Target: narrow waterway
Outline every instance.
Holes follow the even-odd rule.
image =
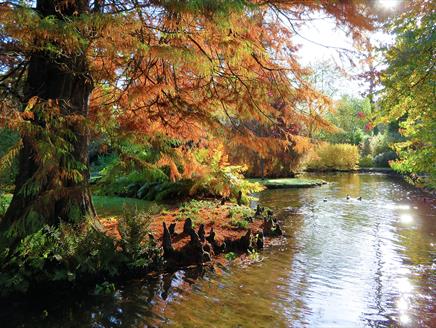
[[[3,323],[25,327],[271,327],[436,327],[436,210],[420,192],[408,186],[399,179],[377,174],[342,174],[316,176],[330,183],[321,187],[305,189],[271,190],[259,194],[259,202],[279,213],[283,222],[286,238],[282,243],[263,252],[264,260],[249,266],[232,266],[211,272],[189,272],[181,271],[163,276],[152,281],[139,281],[129,282],[112,296],[67,300],[57,304],[3,316]],[[47,310],[42,317],[41,309]],[[348,193],[352,199],[345,199]]]

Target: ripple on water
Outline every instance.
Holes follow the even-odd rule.
[[[217,268],[216,272],[208,272],[184,270],[164,275],[153,281],[138,281],[127,284],[112,297],[80,299],[69,303],[63,302],[48,309],[49,317],[41,321],[40,312],[27,311],[25,316],[18,313],[9,322],[26,327],[62,327],[66,317],[76,326],[91,327],[136,327],[140,326],[191,327],[388,327],[396,326],[413,327],[436,327],[436,238],[435,211],[432,205],[420,202],[417,192],[401,182],[383,175],[365,174],[338,174],[317,176],[331,183],[318,188],[279,190],[268,190],[259,195],[259,203],[280,212],[284,221],[285,245],[275,246],[263,252],[264,262],[248,267]],[[347,193],[353,199],[347,200]],[[360,195],[364,200],[357,200]]]

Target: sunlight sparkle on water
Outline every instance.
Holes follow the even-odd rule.
[[[391,10],[395,9],[397,6],[401,1],[402,0],[379,0],[378,2],[380,6],[382,6],[384,9]]]
[[[410,208],[410,206],[405,204],[388,204],[384,206],[387,209],[394,209],[405,210],[409,210]]]
[[[409,279],[405,278],[402,278],[398,280],[398,288],[401,293],[409,293],[413,290],[413,286],[410,282]]]
[[[402,314],[400,317],[400,322],[403,324],[407,324],[411,322],[411,321],[410,317],[406,314]]]
[[[401,214],[400,217],[400,222],[404,224],[409,224],[413,222],[413,220],[414,220],[412,215],[408,214]]]
[[[408,309],[408,303],[406,299],[405,298],[401,298],[397,303],[397,306],[400,311],[403,312]]]
[[[404,325],[410,324],[411,320],[410,316],[408,315],[409,305],[409,297],[410,297],[413,290],[413,286],[410,282],[409,279],[404,277],[405,278],[400,278],[398,281],[398,289],[399,291],[402,295],[400,299],[399,299],[397,303],[397,307],[400,313],[399,321]]]

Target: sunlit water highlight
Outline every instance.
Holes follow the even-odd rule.
[[[287,237],[285,243],[264,251],[265,261],[245,267],[234,266],[218,269],[214,272],[191,272],[179,271],[151,281],[134,281],[119,289],[114,296],[66,300],[55,305],[32,307],[26,312],[5,315],[2,321],[24,327],[285,327],[436,327],[436,240],[435,209],[428,203],[421,201],[420,193],[397,180],[383,175],[357,174],[320,175],[330,183],[318,188],[265,191],[259,195],[259,202],[280,213]],[[48,316],[42,320],[40,309],[48,309]],[[350,200],[345,199],[347,194],[351,196]]]

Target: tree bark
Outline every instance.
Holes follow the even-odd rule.
[[[84,51],[79,51],[71,55],[55,55],[51,52],[45,51],[35,51],[30,57],[26,83],[24,93],[27,100],[37,97],[39,103],[54,104],[58,111],[51,119],[66,123],[49,131],[48,126],[55,126],[37,111],[35,117],[28,122],[39,132],[28,134],[24,133],[22,137],[23,146],[19,158],[19,172],[16,179],[15,189],[12,201],[0,226],[3,231],[15,223],[20,222],[21,234],[25,235],[32,232],[44,224],[56,225],[62,222],[78,222],[86,216],[95,216],[95,212],[88,187],[89,172],[88,167],[88,155],[89,131],[86,122],[88,114],[88,106],[89,96],[92,89],[92,81]],[[88,1],[80,0],[71,1],[57,0],[38,0],[36,10],[43,17],[53,15],[62,20],[75,15],[79,15],[88,11],[89,7]],[[71,147],[66,156],[55,157],[54,163],[50,163],[50,170],[45,170],[41,163],[42,149],[38,146],[45,137],[44,131],[59,132]],[[75,165],[82,178],[72,177],[61,172],[67,172],[71,165]],[[37,191],[29,193],[25,189],[32,184],[37,184]],[[64,134],[67,129],[71,134]]]

